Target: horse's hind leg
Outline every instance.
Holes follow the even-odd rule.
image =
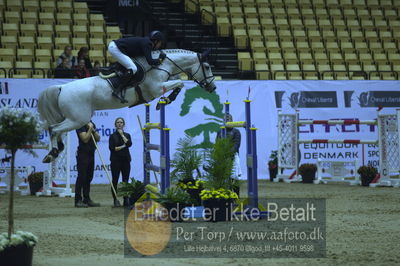
[[[49,163],[58,157],[58,154],[64,149],[64,145],[62,141],[62,133],[70,131],[78,128],[82,126],[81,122],[73,121],[67,118],[63,121],[59,123],[52,126],[49,131],[50,131],[51,146],[52,148],[50,152],[45,156],[42,162],[45,163]]]
[[[60,154],[64,149],[64,145],[62,139],[62,134],[59,134],[57,138],[57,147],[59,151]]]
[[[81,127],[82,126],[82,122],[80,121],[74,121],[68,118],[67,118],[63,121],[53,126],[52,129],[53,133],[56,134],[57,138],[56,137],[57,142],[56,144],[59,151],[59,152],[63,151],[64,147],[64,145],[62,139],[62,133],[70,131]],[[51,143],[54,144],[56,143]]]
[[[59,133],[58,135],[54,133],[53,132],[50,127],[49,129],[50,137],[50,144],[52,148],[51,149],[49,153],[43,158],[42,162],[45,163],[49,163],[53,161],[53,160],[57,158],[60,151],[58,148],[57,141],[59,139],[60,135]]]

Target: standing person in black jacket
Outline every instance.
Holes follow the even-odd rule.
[[[239,154],[239,150],[241,142],[241,134],[239,130],[235,128],[231,128],[227,127],[226,130],[226,137],[228,137],[232,139],[233,144],[233,148],[235,152],[235,157],[233,158],[234,162],[233,173],[232,177],[235,179],[240,179],[242,173],[241,171]],[[226,120],[227,122],[231,122],[233,121],[232,116],[233,115],[227,114]],[[222,130],[217,133],[217,138],[221,138]]]
[[[122,103],[126,102],[125,99],[119,97],[118,93],[127,85],[134,76],[137,71],[137,67],[131,59],[131,57],[137,57],[144,56],[146,59],[148,64],[152,66],[160,65],[166,56],[164,53],[160,53],[159,59],[153,59],[151,52],[154,50],[159,50],[163,43],[163,34],[159,31],[154,31],[150,33],[149,37],[129,37],[111,41],[108,47],[108,51],[112,56],[116,60],[128,70],[122,77],[122,81],[119,87],[115,89],[112,94],[119,98],[120,98]]]
[[[123,131],[125,121],[122,117],[118,117],[115,122],[116,131],[110,135],[109,139],[110,159],[111,163],[112,181],[115,190],[117,190],[117,186],[120,173],[122,173],[122,182],[128,182],[130,171],[130,166],[131,158],[130,154],[129,149],[132,145],[131,138],[130,134]],[[114,207],[119,207],[121,205],[113,191],[111,190],[114,201]],[[128,198],[124,196],[124,206],[129,206]]]
[[[90,197],[90,184],[93,178],[94,168],[94,155],[96,147],[92,137],[93,136],[96,142],[100,141],[100,137],[96,130],[95,124],[91,120],[88,124],[76,130],[78,136],[79,142],[77,153],[77,168],[78,174],[75,187],[75,207],[81,208],[82,207],[97,207],[101,205],[92,201]]]

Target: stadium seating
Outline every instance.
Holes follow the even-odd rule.
[[[57,1],[53,0],[9,0],[0,2],[0,68],[4,68],[8,74],[9,69],[16,69],[10,72],[10,77],[19,78],[42,78],[49,68],[55,68],[56,60],[66,45],[71,45],[75,56],[81,47],[89,47],[92,63],[97,60],[103,65],[110,63],[110,57],[106,52],[106,45],[110,40],[123,37],[118,27],[106,27],[105,21],[102,14],[91,14],[86,2],[76,2],[72,0]]]
[[[232,38],[237,49],[239,71],[255,71],[255,76],[260,79],[397,79],[400,71],[400,18],[397,0],[262,0],[185,0],[185,10],[193,13],[201,11],[203,23],[209,24],[216,23],[216,28],[219,35]],[[42,63],[40,69],[48,63],[52,66],[66,44],[72,45],[75,53],[82,46],[88,46],[93,57],[91,61],[98,60],[104,64],[109,63],[111,58],[106,52],[107,43],[122,36],[118,27],[106,26],[103,15],[90,13],[86,2],[67,0],[60,1],[50,0],[9,0],[0,2],[1,19],[0,24],[0,57],[1,67],[8,66],[15,67],[18,62]],[[33,77],[41,74],[26,72],[14,72],[15,75]]]
[[[400,28],[399,11],[395,0],[372,0],[364,1],[342,0],[226,0],[215,1],[197,0],[198,6],[194,7],[187,3],[186,8],[192,12],[203,9],[213,12],[216,17],[218,33],[222,36],[232,36],[238,52],[238,62],[240,71],[255,70],[257,79],[275,78],[302,79],[314,79],[318,78],[335,79],[392,79],[398,77],[399,49]],[[263,59],[259,54],[264,51],[268,52],[267,57]]]

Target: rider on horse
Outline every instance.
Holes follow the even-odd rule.
[[[152,66],[160,65],[166,56],[164,53],[160,53],[159,59],[153,59],[151,51],[160,49],[163,43],[163,34],[159,31],[152,31],[148,37],[132,37],[122,38],[117,40],[111,41],[107,49],[114,59],[128,70],[122,75],[121,79],[121,83],[118,88],[113,91],[113,95],[121,99],[122,102],[127,102],[122,97],[122,100],[118,95],[130,82],[134,78],[137,68],[131,57],[137,57],[144,56],[146,59],[148,64]]]

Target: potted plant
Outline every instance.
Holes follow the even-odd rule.
[[[272,150],[270,155],[269,158],[268,165],[270,181],[272,182],[276,177],[278,172],[278,151],[276,150]]]
[[[129,206],[134,206],[137,200],[141,198],[144,193],[146,192],[144,183],[140,181],[133,178],[131,178],[131,182],[121,182],[118,187],[117,190],[117,196],[122,197],[128,197],[129,201]]]
[[[302,182],[305,183],[313,183],[317,169],[317,168],[316,164],[306,163],[304,164],[302,164],[299,168],[299,173],[302,177]]]
[[[200,193],[203,188],[204,183],[201,179],[199,168],[202,163],[202,157],[199,153],[193,146],[193,137],[186,135],[184,136],[186,137],[178,139],[176,152],[175,152],[171,161],[171,165],[174,169],[171,173],[171,180],[177,184],[177,186],[187,191],[191,197],[195,200],[197,205],[201,205],[200,198]],[[195,173],[198,175],[195,177]]]
[[[177,187],[178,187],[186,191],[191,197],[194,200],[194,204],[197,206],[201,205],[201,199],[200,194],[204,187],[204,185],[205,181],[199,179],[195,180],[191,180],[185,179],[187,180],[183,180],[177,183]]]
[[[4,265],[32,265],[33,251],[33,247],[38,243],[38,238],[30,232],[17,231],[11,235],[11,238],[9,238],[7,233],[0,234],[0,262],[4,263]]]
[[[203,190],[200,194],[204,207],[209,210],[205,213],[205,218],[207,221],[211,221],[215,222],[220,221],[230,221],[232,212],[232,205],[237,199],[238,201],[238,196],[236,192],[222,188],[218,189],[212,189],[208,190],[208,189]]]
[[[206,154],[206,164],[205,168],[207,172],[206,177],[205,189],[200,194],[206,211],[210,210],[211,215],[206,215],[206,219],[209,221],[225,221],[231,219],[231,205],[238,197],[236,193],[232,191],[234,187],[235,183],[232,179],[233,163],[234,153],[232,140],[229,138],[218,138],[215,144]]]
[[[43,184],[43,177],[44,173],[42,172],[32,172],[28,177],[29,186],[31,195],[35,195],[36,193],[36,192],[40,191],[41,188],[42,190]]]
[[[361,185],[364,186],[369,186],[370,182],[371,183],[378,173],[377,169],[374,167],[369,165],[367,166],[362,166],[358,168],[357,172],[360,176],[361,180]]]
[[[6,150],[11,153],[11,167],[10,186],[9,197],[8,220],[8,232],[1,235],[0,240],[0,263],[7,265],[32,265],[32,260],[33,248],[37,242],[37,238],[33,234],[25,232],[19,231],[15,234],[14,231],[14,197],[15,175],[15,157],[18,149],[23,149],[29,153],[34,154],[32,150],[27,145],[32,144],[37,142],[41,129],[39,125],[39,119],[30,112],[28,110],[5,107],[0,110],[0,145],[5,147]]]
[[[176,187],[171,187],[166,189],[164,195],[158,195],[160,196],[154,200],[164,206],[167,210],[170,221],[175,222],[182,222],[184,208],[193,205],[194,201],[188,193],[184,190],[180,188]]]

